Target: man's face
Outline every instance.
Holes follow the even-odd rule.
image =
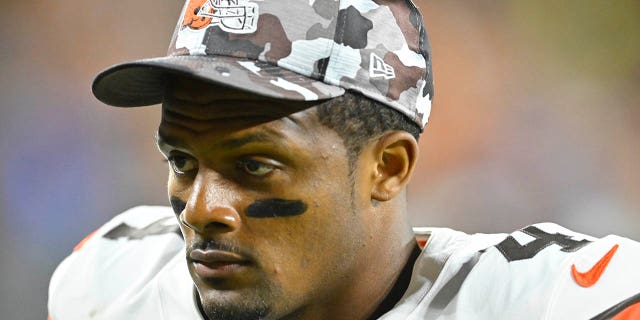
[[[350,181],[348,161],[342,141],[335,132],[319,123],[313,106],[309,104],[268,100],[238,91],[217,88],[180,79],[170,86],[163,107],[162,121],[158,131],[160,149],[169,160],[170,168],[168,191],[185,237],[188,267],[199,293],[204,310],[210,318],[237,319],[297,317],[331,305],[331,301],[347,290],[361,262],[358,249],[362,245],[367,222],[358,209],[367,196],[358,193],[358,183]]]

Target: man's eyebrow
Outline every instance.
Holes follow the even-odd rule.
[[[250,133],[252,134],[245,135],[241,137],[235,138],[231,138],[225,139],[219,143],[219,147],[226,149],[236,149],[248,144],[256,142],[266,142],[274,140],[270,135],[263,133]]]

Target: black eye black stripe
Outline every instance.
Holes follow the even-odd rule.
[[[308,205],[302,201],[298,200],[290,200],[274,198],[272,199],[267,199],[257,200],[246,209],[246,215],[250,217],[259,218],[286,217],[300,215],[306,212]]]
[[[186,207],[186,202],[182,201],[180,198],[172,196],[171,198],[170,196],[170,202],[174,212],[176,215],[180,215],[180,214]]]
[[[257,200],[248,207],[245,212],[248,217],[261,218],[286,217],[300,215],[306,212],[308,207],[307,204],[299,200],[290,200],[275,198],[271,199],[265,199]],[[171,197],[170,202],[174,212],[176,215],[180,215],[186,206],[186,202],[177,197]]]

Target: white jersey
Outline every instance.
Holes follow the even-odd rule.
[[[616,235],[598,239],[573,232],[553,224],[543,222],[509,234],[467,234],[443,228],[427,228],[428,242],[415,264],[409,287],[397,305],[380,319],[593,319],[640,320],[640,243]],[[53,275],[49,290],[49,312],[52,320],[96,319],[204,319],[198,310],[193,283],[187,269],[183,242],[172,210],[167,207],[136,207],[114,218],[77,246],[73,253],[62,262]]]
[[[552,223],[540,223],[509,234],[478,234],[470,235],[448,229],[432,228],[426,247],[416,263],[409,288],[395,308],[381,318],[385,320],[396,319],[439,319],[443,320],[464,319],[608,319],[623,320],[640,319],[640,243],[621,237],[612,235],[599,239],[573,232]]]

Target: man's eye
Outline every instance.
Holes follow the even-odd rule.
[[[172,170],[179,175],[185,174],[197,169],[198,167],[197,162],[192,158],[182,155],[172,155],[168,157],[168,161]]]
[[[259,161],[248,159],[244,160],[238,161],[238,168],[243,171],[251,175],[260,177],[266,175],[270,173],[275,169],[274,166]]]

